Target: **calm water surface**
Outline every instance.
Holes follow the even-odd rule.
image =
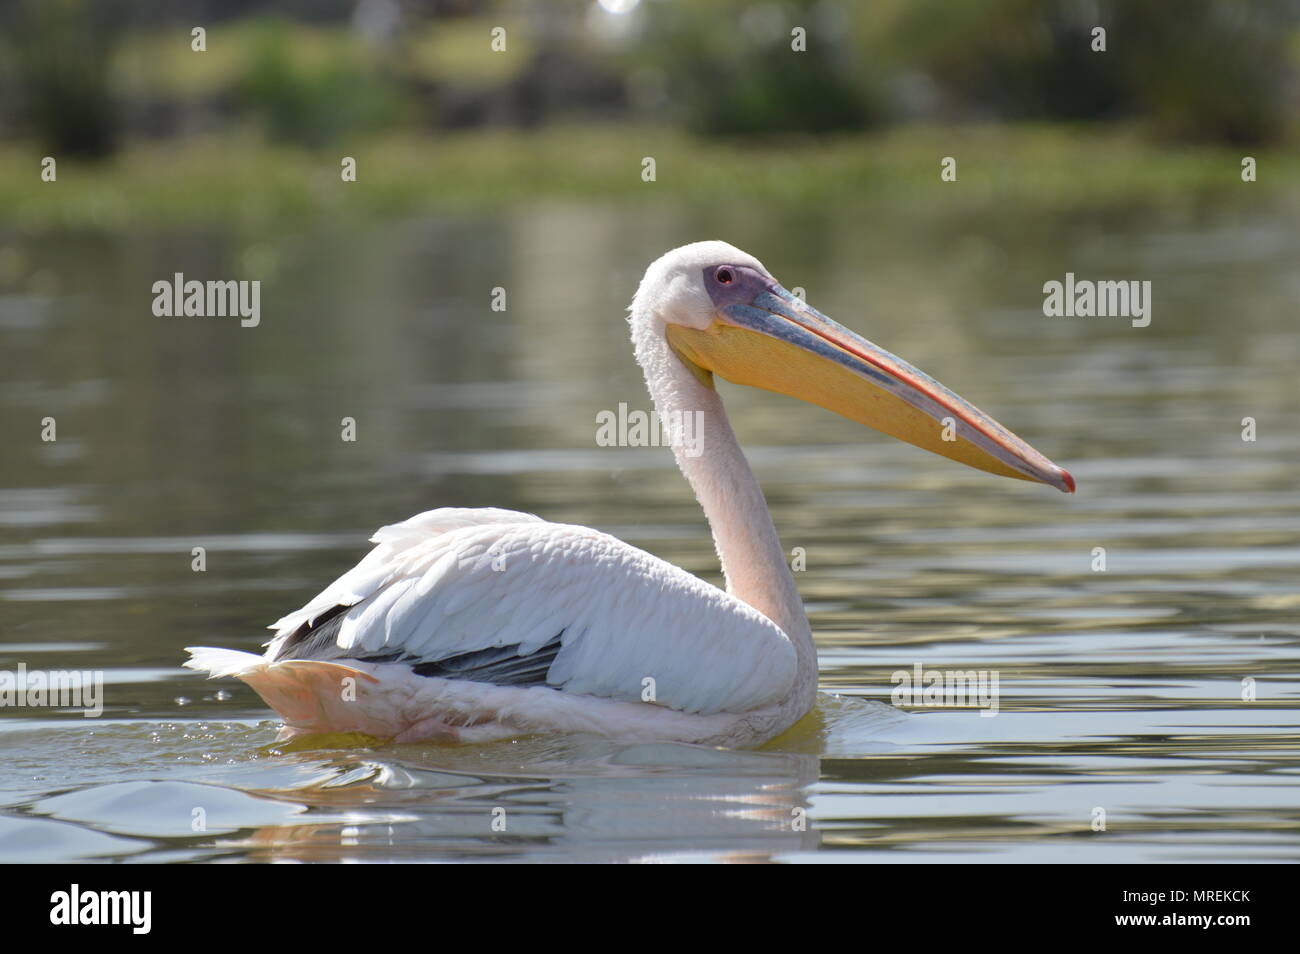
[[[0,860],[448,860],[1294,861],[1300,858],[1300,495],[1299,219],[1294,208],[958,217],[910,212],[834,217],[545,206],[500,217],[407,222],[254,238],[199,230],[127,235],[0,233],[0,668],[103,670],[106,686],[101,719],[55,709],[0,709]],[[823,700],[816,714],[764,750],[740,752],[562,737],[467,747],[276,748],[276,724],[250,689],[181,671],[183,645],[258,646],[265,626],[356,562],[374,528],[435,506],[504,506],[604,528],[716,582],[716,560],[700,513],[665,449],[596,447],[596,411],[648,405],[621,317],[645,265],[667,247],[718,236],[750,250],[821,309],[929,371],[1075,473],[1078,495],[986,476],[873,434],[810,405],[721,385],[787,548],[806,554],[799,581],[820,647]],[[152,317],[150,285],[179,271],[196,278],[263,277],[261,325]],[[1041,285],[1065,275],[1152,280],[1154,321],[1044,318]],[[890,706],[892,672],[916,666],[998,672],[1000,712]],[[508,312],[489,310],[492,287],[508,289]],[[56,418],[57,441],[40,441],[43,417]],[[340,440],[342,418],[356,419],[358,440]],[[206,572],[190,568],[196,546],[206,548]],[[1242,441],[1244,417],[1256,420],[1257,441]]]

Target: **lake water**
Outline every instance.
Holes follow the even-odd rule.
[[[1300,444],[1298,210],[1190,208],[968,216],[904,209],[867,214],[542,205],[508,214],[246,236],[198,229],[136,234],[0,234],[0,668],[102,670],[106,684],[102,717],[52,709],[0,708],[0,860],[449,860],[1300,861]],[[799,584],[819,643],[823,700],[815,715],[765,749],[741,752],[575,738],[531,739],[493,745],[277,748],[271,713],[238,681],[210,682],[179,668],[186,644],[255,649],[269,624],[358,560],[373,529],[435,506],[505,506],[604,529],[717,582],[708,529],[666,449],[596,447],[597,411],[648,405],[622,316],[644,266],[668,247],[716,236],[750,250],[823,311],[930,372],[1076,475],[1077,496],[971,471],[782,397],[720,385],[787,548],[805,553]],[[191,278],[262,278],[261,323],[153,317],[151,284],[178,271]],[[1042,284],[1070,271],[1080,278],[1151,280],[1154,320],[1144,329],[1119,318],[1044,318]],[[890,706],[893,672],[922,668],[998,672],[999,712]],[[508,290],[504,314],[488,307],[495,286]],[[340,440],[342,418],[356,419],[357,441]],[[55,418],[57,441],[40,440],[45,417]],[[192,570],[192,548],[205,547],[206,571]]]

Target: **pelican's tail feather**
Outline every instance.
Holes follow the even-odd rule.
[[[210,678],[233,676],[245,682],[284,719],[286,725],[301,732],[360,731],[382,736],[389,727],[385,719],[377,719],[362,706],[357,705],[358,695],[364,685],[378,683],[374,676],[353,666],[334,662],[298,659],[269,662],[262,656],[240,651],[208,647],[187,647],[191,658],[184,663],[185,667],[209,673]]]
[[[183,663],[184,667],[207,673],[212,678],[232,676],[241,677],[245,673],[266,664],[263,656],[247,652],[222,648],[208,647],[187,647],[185,651],[190,654],[190,658]]]

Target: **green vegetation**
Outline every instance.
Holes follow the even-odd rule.
[[[522,202],[567,199],[656,203],[661,201],[871,204],[890,203],[957,205],[977,209],[1001,202],[1043,207],[1119,204],[1163,204],[1231,197],[1233,201],[1274,201],[1300,181],[1300,156],[1289,150],[1250,151],[1259,162],[1259,182],[1240,181],[1241,149],[1157,145],[1135,132],[1106,127],[1022,126],[906,127],[879,133],[762,142],[701,139],[658,127],[547,127],[534,133],[509,130],[463,132],[429,137],[367,135],[324,152],[274,144],[254,135],[134,144],[106,163],[59,163],[57,184],[40,182],[40,153],[31,147],[0,147],[0,222],[34,228],[53,226],[104,228],[208,222],[251,228],[298,224],[316,218],[376,216],[434,211],[485,211]],[[958,182],[940,182],[939,165],[945,155],[958,159]],[[345,154],[357,157],[358,182],[341,182],[340,161]],[[641,157],[657,159],[657,182],[641,181]]]
[[[0,22],[0,224],[28,227],[126,228],[150,224],[211,223],[250,229],[291,228],[313,220],[491,208],[556,199],[608,202],[931,204],[985,210],[1004,202],[1032,206],[1272,201],[1299,180],[1294,79],[1300,51],[1294,0],[1263,0],[1248,7],[1225,0],[1189,0],[1178,17],[1160,0],[1098,0],[1094,8],[1068,2],[893,0],[864,4],[809,0],[744,5],[727,0],[641,4],[635,30],[606,32],[619,23],[582,1],[476,7],[469,15],[411,8],[388,24],[364,26],[343,14],[294,22],[253,7],[244,15],[196,21],[194,0],[177,0],[172,19],[146,16],[115,0],[20,0]],[[958,159],[958,182],[941,182],[938,163],[946,155]],[[1259,159],[1259,182],[1240,181],[1242,155]],[[58,159],[58,182],[40,181],[40,157]],[[1092,23],[1108,23],[1108,49],[1093,51]],[[490,31],[501,24],[510,32],[507,50],[489,48]],[[191,50],[192,22],[206,22],[206,50]],[[343,156],[358,160],[358,182],[340,181]],[[641,181],[643,156],[656,158],[657,182]],[[806,32],[807,54],[791,51],[792,30]]]
[[[248,48],[247,61],[238,91],[271,138],[312,147],[330,144],[349,134],[366,133],[389,127],[402,112],[403,100],[398,84],[343,38],[337,38],[309,63],[299,52],[300,46],[288,41],[289,27],[282,20],[260,20]]]
[[[119,77],[123,94],[129,97],[161,88],[178,96],[210,96],[239,85],[252,61],[248,53],[276,42],[284,48],[277,54],[306,72],[326,71],[341,53],[355,66],[378,69],[395,62],[400,63],[404,74],[419,84],[454,80],[484,84],[505,81],[519,72],[533,53],[526,28],[516,15],[486,18],[476,17],[413,24],[396,50],[380,50],[361,44],[347,23],[304,23],[264,16],[222,22],[207,29],[207,50],[200,56],[191,51],[185,29],[144,25],[123,36],[113,51],[112,71]],[[483,56],[488,28],[499,23],[511,30],[512,42],[504,53]]]

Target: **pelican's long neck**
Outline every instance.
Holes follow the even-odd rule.
[[[816,688],[816,651],[807,617],[758,481],[746,461],[716,390],[702,383],[669,348],[660,320],[637,321],[634,315],[634,338],[636,352],[661,421],[690,421],[692,441],[673,440],[673,452],[679,467],[691,486],[709,523],[729,593],[767,616],[787,634],[796,649],[798,668],[794,704],[808,707]]]

